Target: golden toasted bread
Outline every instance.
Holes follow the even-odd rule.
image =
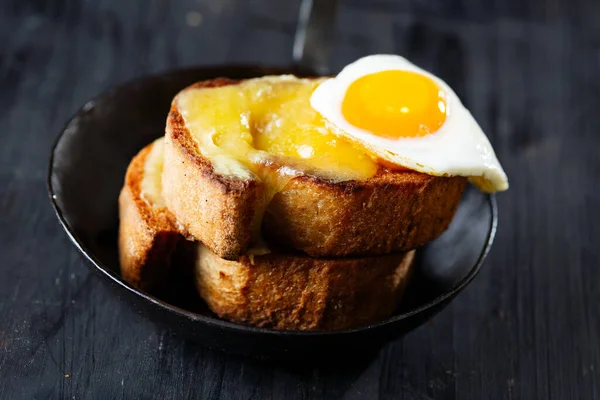
[[[157,283],[167,275],[170,258],[178,242],[181,238],[172,215],[164,206],[160,186],[163,161],[163,139],[161,138],[141,150],[132,160],[127,170],[124,184],[119,197],[119,215],[120,221],[118,242],[122,278],[133,286],[147,291],[152,289]]]
[[[398,306],[410,274],[414,252],[358,258],[328,259],[317,259],[306,255],[274,253],[260,256],[243,256],[237,261],[224,260],[201,244],[196,262],[196,285],[201,296],[218,316],[234,322],[282,330],[335,330],[351,328],[375,322],[390,316]]]
[[[467,180],[462,177],[438,177],[406,170],[391,170],[379,165],[373,175],[363,179],[337,180],[311,173],[297,174],[283,178],[279,174],[286,166],[286,160],[274,158],[260,168],[272,171],[267,180],[221,151],[217,156],[207,150],[206,141],[198,141],[198,132],[193,134],[178,99],[190,91],[205,90],[244,83],[225,79],[216,79],[195,84],[185,89],[174,99],[167,121],[165,147],[165,164],[163,178],[163,192],[167,206],[190,236],[201,241],[221,258],[237,260],[257,239],[257,232],[282,244],[317,257],[333,257],[383,254],[408,251],[433,240],[447,228],[458,206]],[[215,104],[196,104],[196,108],[210,110]],[[199,135],[211,136],[210,128]],[[285,82],[294,82],[288,76]]]

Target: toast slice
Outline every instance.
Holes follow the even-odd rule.
[[[358,258],[318,259],[299,254],[272,253],[259,256],[244,256],[236,261],[225,260],[204,246],[199,245],[195,270],[197,289],[212,311],[222,318],[238,323],[283,330],[340,330],[376,322],[388,317],[397,309],[412,270],[414,252]]]
[[[237,81],[218,79],[197,83],[185,89],[174,98],[167,122],[165,139],[165,165],[163,177],[163,192],[167,206],[174,214],[189,236],[201,241],[221,258],[236,260],[261,239],[261,235],[287,247],[305,252],[314,257],[335,257],[386,254],[414,249],[434,239],[447,228],[459,204],[467,179],[462,177],[437,177],[407,170],[392,170],[378,164],[374,173],[366,178],[337,180],[331,176],[303,171],[298,174],[285,175],[291,158],[266,157],[267,162],[258,163],[252,168],[224,151],[214,152],[216,146],[211,138],[213,127],[196,128],[185,99],[202,91],[209,91],[232,85],[242,85],[263,79],[268,87],[277,78],[267,77],[255,80]],[[221,112],[213,102],[196,102],[194,107],[201,113]],[[285,77],[286,84],[311,85],[315,86],[318,81]],[[315,121],[320,117],[311,109],[303,109],[303,116],[313,111]]]
[[[119,216],[120,220],[118,240],[121,271],[122,278],[135,287],[147,291],[151,290],[167,276],[171,257],[178,243],[182,239],[172,215],[165,207],[161,192],[161,179],[163,164],[164,141],[162,137],[141,150],[132,160],[127,170],[124,184],[119,197]]]

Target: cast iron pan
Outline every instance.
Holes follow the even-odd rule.
[[[117,200],[128,162],[144,146],[164,134],[165,122],[171,99],[180,89],[194,82],[221,76],[241,78],[293,72],[285,69],[244,66],[189,69],[141,79],[111,90],[84,105],[68,124],[56,142],[51,154],[48,182],[50,198],[60,221],[72,241],[93,267],[115,290],[117,295],[137,311],[183,335],[208,347],[257,356],[294,357],[341,353],[380,346],[391,338],[398,337],[423,323],[449,303],[477,274],[492,243],[497,223],[496,198],[468,187],[452,224],[442,236],[419,251],[417,273],[410,285],[401,309],[392,317],[377,324],[340,332],[282,332],[239,325],[223,321],[189,299],[165,294],[159,298],[134,289],[122,280],[119,273],[117,241],[118,217]]]
[[[492,243],[497,225],[497,211],[495,198],[468,187],[452,224],[444,235],[418,251],[416,274],[410,284],[400,309],[390,318],[375,324],[354,329],[334,332],[286,332],[240,325],[221,320],[209,311],[190,288],[186,289],[180,282],[173,283],[174,291],[151,295],[133,288],[122,280],[119,273],[117,241],[118,219],[117,200],[128,162],[144,146],[164,134],[165,123],[171,100],[178,91],[194,82],[218,77],[245,78],[284,73],[311,74],[315,72],[300,62],[301,71],[296,67],[287,69],[256,66],[230,66],[193,68],[140,79],[110,90],[85,104],[69,122],[58,138],[51,152],[48,180],[49,195],[57,216],[72,242],[93,268],[114,290],[116,295],[138,312],[167,327],[176,334],[208,347],[234,353],[260,357],[295,358],[337,357],[377,349],[389,340],[399,337],[425,322],[442,309],[473,280],[479,271]]]

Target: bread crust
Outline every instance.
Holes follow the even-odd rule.
[[[165,207],[157,207],[150,205],[142,198],[140,185],[144,176],[145,162],[154,144],[150,144],[140,151],[132,160],[127,170],[124,184],[119,197],[119,216],[120,220],[118,238],[120,264],[122,278],[134,287],[150,292],[168,273],[169,263],[170,258],[178,242],[182,237],[178,231],[175,221],[171,213]]]
[[[262,225],[263,235],[284,245],[317,257],[334,257],[385,254],[392,252],[404,252],[418,247],[436,238],[448,227],[458,206],[467,181],[465,177],[438,177],[407,170],[393,171],[382,166],[374,177],[363,181],[334,182],[313,176],[300,176],[293,179],[272,200],[266,210]],[[215,172],[210,159],[202,155],[174,101],[167,120],[163,182],[163,192],[167,205],[191,237],[201,241],[222,258],[234,260],[246,252],[252,240],[253,222],[261,218],[264,184],[256,180],[242,180],[220,175]],[[231,85],[239,82],[223,78],[197,83],[183,90]]]
[[[337,330],[351,328],[379,321],[391,315],[397,308],[412,271],[414,250],[409,253],[358,258],[330,259],[318,259],[305,255],[277,253],[253,257],[243,256],[237,262],[221,258],[204,246],[200,245],[196,265],[196,285],[201,296],[218,316],[233,322],[282,330]]]
[[[459,204],[466,182],[465,178],[442,178],[411,171],[395,172],[385,170],[366,181],[359,182],[353,181],[332,183],[307,176],[297,178],[290,183],[285,190],[276,195],[269,206],[265,215],[263,232],[270,238],[293,248],[300,249],[311,255],[333,257],[385,254],[412,250],[429,242],[446,230]]]
[[[168,208],[174,214],[186,233],[194,239],[201,241],[222,257],[234,260],[249,248],[252,237],[252,226],[257,205],[262,197],[263,186],[259,181],[234,179],[217,174],[209,160],[201,155],[197,145],[184,123],[183,118],[176,109],[172,108],[168,118],[165,139],[165,158],[163,174],[163,195]]]

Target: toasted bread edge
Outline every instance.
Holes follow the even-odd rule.
[[[379,321],[391,315],[397,308],[412,271],[414,251],[403,254],[341,259],[317,259],[305,255],[275,254],[253,257],[242,257],[239,261],[224,260],[205,247],[200,246],[196,264],[196,285],[201,296],[219,317],[238,323],[281,330],[335,330],[351,328]]]
[[[152,290],[161,279],[165,277],[168,271],[170,257],[178,242],[182,238],[170,213],[167,209],[160,207],[154,207],[142,199],[140,186],[144,175],[144,167],[146,159],[154,144],[150,144],[140,151],[131,161],[126,173],[124,185],[119,196],[119,222],[118,242],[121,273],[124,280],[135,287],[147,291]]]

